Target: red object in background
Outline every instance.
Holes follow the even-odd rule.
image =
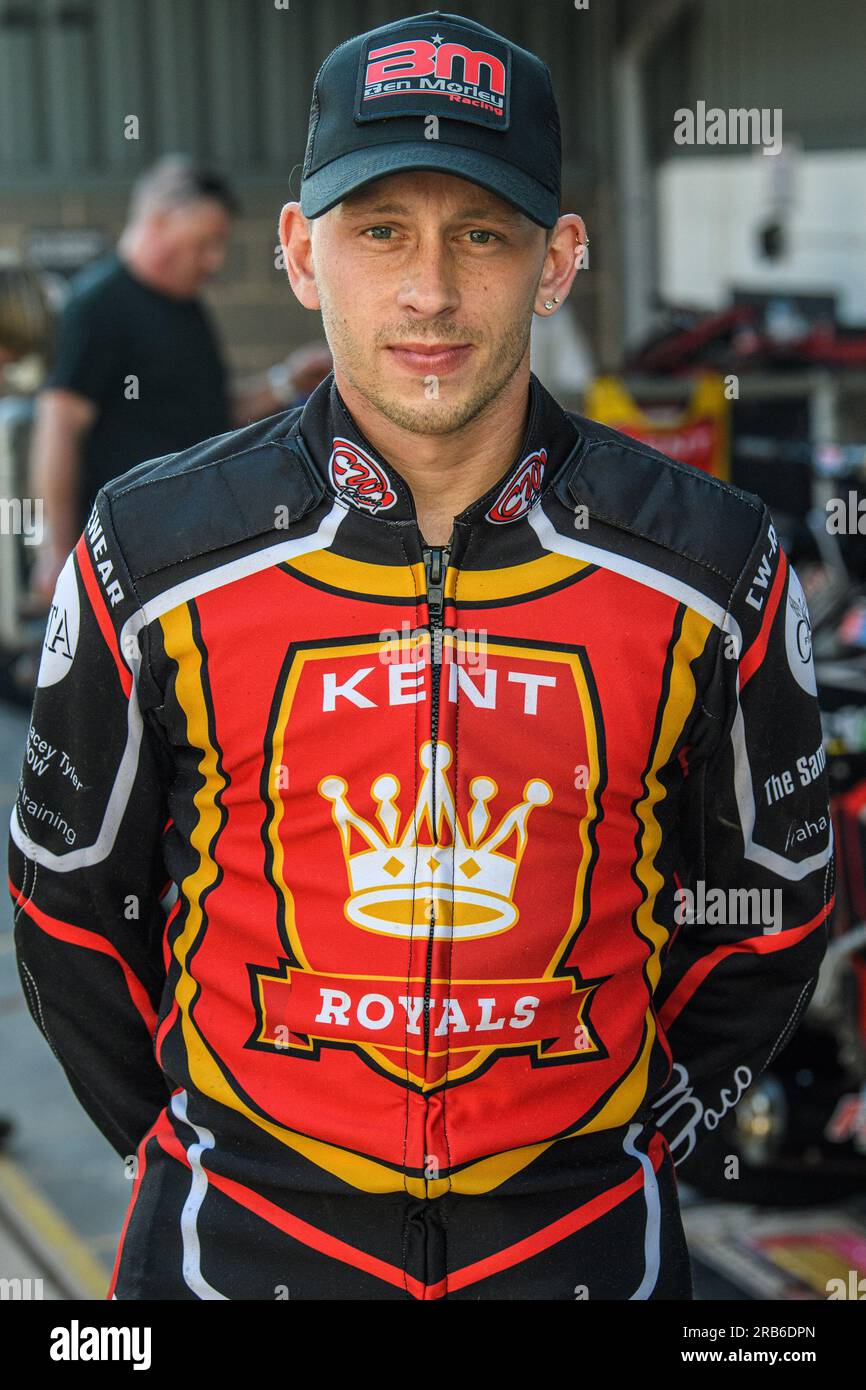
[[[729,426],[730,408],[724,378],[714,373],[705,372],[697,379],[690,398],[682,408],[648,408],[641,405],[629,391],[624,381],[614,377],[600,377],[590,385],[586,395],[584,409],[586,415],[648,445],[666,455],[727,481],[730,476]]]

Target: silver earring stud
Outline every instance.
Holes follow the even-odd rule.
[[[545,309],[549,310],[553,309],[554,305],[559,303],[558,297],[554,297],[553,299],[548,299],[544,301],[544,305]]]

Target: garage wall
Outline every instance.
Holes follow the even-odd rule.
[[[276,224],[282,202],[297,195],[298,171],[303,158],[313,77],[328,51],[349,35],[425,8],[392,0],[289,0],[288,11],[269,0],[0,0],[0,256],[20,254],[29,228],[96,227],[111,245],[122,228],[131,180],[160,153],[181,149],[211,164],[234,181],[244,204],[222,280],[207,292],[234,368],[256,371],[319,331],[317,318],[298,307],[283,275],[275,269]],[[611,265],[601,230],[611,198],[603,51],[616,0],[592,0],[589,10],[577,10],[572,0],[467,0],[454,8],[538,51],[551,68],[560,104],[564,134],[565,207],[581,212],[595,231],[592,273],[578,277],[574,298],[577,315],[595,344],[613,343]],[[124,122],[130,114],[139,117],[139,140],[124,138]]]

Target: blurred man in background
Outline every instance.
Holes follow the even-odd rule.
[[[170,453],[286,407],[313,388],[331,367],[325,347],[304,350],[232,392],[216,335],[198,295],[224,262],[232,219],[240,207],[226,182],[177,154],[158,160],[134,185],[128,221],[115,251],[81,273],[62,318],[53,368],[39,401],[32,445],[30,490],[44,505],[44,543],[33,571],[32,588],[41,599],[49,601],[61,567],[77,538],[100,485],[137,462]]]

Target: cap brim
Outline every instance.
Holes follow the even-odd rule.
[[[412,170],[427,170],[451,173],[481,186],[502,197],[544,228],[552,227],[559,217],[559,200],[557,195],[513,165],[488,154],[438,141],[422,141],[376,145],[353,151],[332,161],[306,178],[301,185],[300,200],[301,211],[307,218],[315,218],[332,208],[350,193],[385,175]]]

